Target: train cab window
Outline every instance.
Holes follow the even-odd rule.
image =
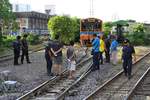
[[[94,18],[90,19],[85,19],[81,20],[81,25],[80,23],[81,27],[80,29],[82,30],[80,31],[101,31],[101,29],[102,25],[100,24],[102,24],[100,20],[99,19],[95,19]]]

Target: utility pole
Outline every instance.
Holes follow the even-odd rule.
[[[90,0],[90,17],[93,17],[94,15],[94,9],[93,4],[93,0]]]

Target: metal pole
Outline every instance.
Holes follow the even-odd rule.
[[[94,10],[93,7],[94,9],[93,4],[93,0],[90,0],[90,17],[93,17],[94,13]]]

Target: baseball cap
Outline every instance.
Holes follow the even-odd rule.
[[[124,39],[123,43],[129,43],[129,40],[128,39]]]

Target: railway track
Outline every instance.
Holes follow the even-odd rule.
[[[79,79],[84,76],[81,75],[85,74],[85,70],[89,69],[91,65],[91,59],[93,58],[89,57],[88,59],[85,55],[85,58],[87,59],[83,60],[77,64],[77,67],[75,75],[75,79],[71,80],[68,79],[68,70],[64,70],[66,71],[62,72],[62,75],[60,76],[55,76],[53,77],[49,80],[40,85],[24,95],[18,98],[17,100],[30,100],[28,99],[37,100],[46,100],[48,98],[52,98],[50,99],[55,100],[65,93],[65,91],[71,87],[75,81],[79,80]]]
[[[14,58],[14,54],[7,54],[9,55],[0,56],[0,62],[2,62],[10,60]],[[44,50],[45,47],[37,46],[39,47],[35,47],[34,49],[29,49],[29,54],[33,54],[31,53],[37,52],[43,50]],[[82,51],[81,49],[80,51],[78,52]],[[84,48],[80,48],[82,49]],[[87,50],[88,52],[88,49]],[[77,51],[77,50],[76,49],[76,51]],[[21,53],[20,52],[20,54],[21,54]]]
[[[86,97],[85,96],[84,100],[131,100],[127,98],[130,96],[128,95],[132,94],[133,89],[135,88],[135,84],[137,84],[137,83],[141,77],[142,76],[147,72],[148,72],[150,65],[150,52],[148,53],[137,61],[138,62],[134,63],[132,71],[132,77],[129,81],[128,78],[124,75],[123,70],[121,71],[112,78],[110,79],[102,85],[99,86],[96,90]]]
[[[14,55],[12,54],[8,54],[10,55],[5,55],[0,57],[0,62],[2,62],[10,60],[14,58]],[[31,50],[29,50],[29,54],[33,54],[32,53],[45,49],[42,47],[37,47]]]
[[[134,86],[130,92],[127,97],[127,100],[138,100],[136,99],[141,100],[149,100],[150,98],[150,66],[147,70],[138,81]]]

